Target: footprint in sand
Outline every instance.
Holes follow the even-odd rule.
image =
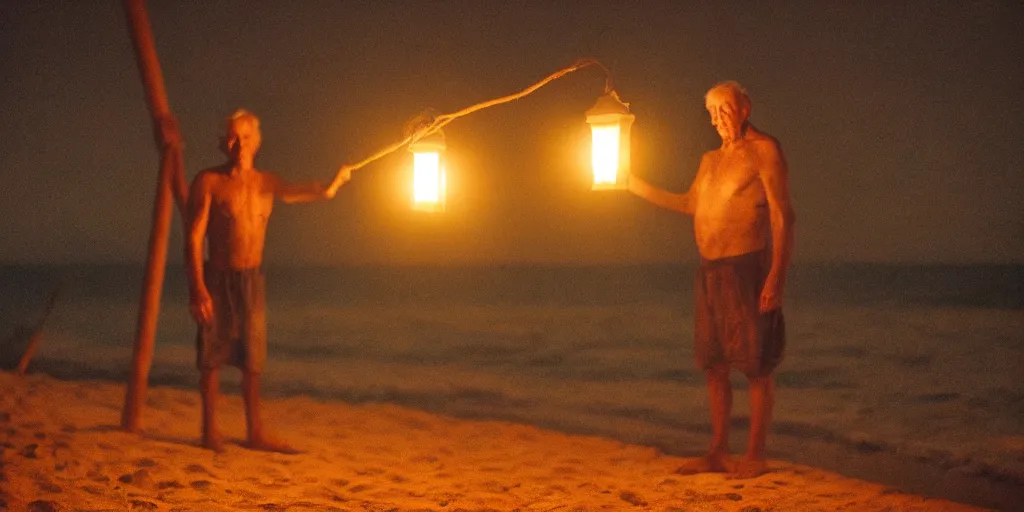
[[[288,505],[280,505],[272,503],[265,503],[258,506],[260,507],[258,508],[266,512],[286,512]]]
[[[151,468],[157,466],[157,462],[150,458],[142,458],[135,461],[135,466],[141,468]]]
[[[183,469],[189,473],[200,474],[204,474],[209,476],[213,476],[209,470],[203,466],[199,464],[190,464]]]
[[[158,510],[159,506],[154,503],[141,500],[135,499],[130,501],[130,503],[132,506],[131,510]]]
[[[48,501],[40,500],[35,500],[37,501],[30,502],[27,507],[28,512],[59,512],[60,508],[56,503]]]
[[[130,484],[137,487],[144,488],[151,488],[153,485],[152,479],[147,469],[140,469],[130,474],[125,474],[119,477],[118,480],[123,483]]]
[[[106,491],[104,488],[97,486],[89,485],[79,486],[79,489],[88,493],[99,496],[104,495]]]
[[[199,490],[205,490],[211,487],[212,482],[205,480],[198,480],[192,481],[189,485],[194,489]]]
[[[25,446],[20,452],[23,457],[31,459],[35,459],[38,458],[36,451],[37,447],[38,449],[38,444],[32,443]]]
[[[178,481],[172,480],[167,480],[165,481],[161,481],[156,484],[156,488],[159,490],[174,489],[180,489],[186,487]]]
[[[87,478],[94,482],[101,483],[105,483],[109,482],[110,478],[106,475],[98,471],[94,470],[90,470],[87,474]]]
[[[36,482],[37,488],[45,492],[52,493],[62,493],[63,489],[50,481],[45,479],[38,479]]]
[[[708,502],[717,501],[741,501],[744,497],[737,493],[727,492],[729,493],[701,493],[691,489],[686,489],[685,494],[689,497],[702,501]]]
[[[640,507],[645,507],[649,504],[633,492],[629,491],[622,491],[620,494],[620,499],[632,505]]]

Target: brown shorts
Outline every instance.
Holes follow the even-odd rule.
[[[760,294],[770,266],[771,252],[762,250],[757,252],[714,260],[702,260],[698,268],[695,285],[696,295],[695,328],[695,353],[697,365],[705,370],[724,362],[751,378],[770,374],[783,359],[785,344],[785,325],[781,308],[760,314],[759,309]]]
[[[261,373],[266,359],[266,326],[265,279],[260,269],[232,270],[220,270],[205,268],[204,273],[205,283],[213,302],[214,315],[210,323],[199,326],[197,337],[197,365],[200,370],[218,368],[226,364],[255,373]]]

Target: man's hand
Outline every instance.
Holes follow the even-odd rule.
[[[771,276],[765,282],[760,298],[759,305],[760,312],[765,313],[782,307],[783,295],[781,287],[776,279]]]
[[[338,171],[334,179],[324,192],[325,196],[329,199],[334,197],[341,186],[351,180],[353,167],[344,164]]]
[[[213,303],[208,291],[206,289],[190,294],[190,312],[194,320],[201,325],[207,325],[212,321],[214,312]]]
[[[167,147],[181,147],[182,141],[178,121],[173,115],[168,114],[166,117],[161,118],[155,122],[154,129],[154,135],[158,150],[162,151]]]

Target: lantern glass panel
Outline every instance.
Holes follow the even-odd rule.
[[[617,181],[619,166],[620,128],[617,124],[592,124],[592,161],[594,185],[614,185]]]
[[[415,152],[414,157],[413,194],[413,209],[424,211],[443,211],[446,193],[446,179],[444,169],[441,165],[439,152]]]

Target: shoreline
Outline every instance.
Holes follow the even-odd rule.
[[[403,510],[545,510],[561,506],[586,510],[666,510],[705,507],[710,510],[837,510],[982,510],[950,499],[971,500],[990,493],[983,506],[1007,509],[1024,497],[1021,487],[986,480],[885,454],[858,453],[840,446],[773,434],[769,454],[797,450],[807,455],[798,462],[772,459],[767,474],[748,480],[729,480],[720,475],[679,476],[671,473],[682,459],[659,449],[592,435],[567,434],[548,429],[503,421],[457,418],[384,403],[327,402],[303,396],[266,399],[267,425],[304,452],[299,455],[266,454],[238,446],[244,434],[244,416],[237,394],[222,398],[222,424],[230,445],[223,455],[198,448],[199,400],[197,391],[158,386],[149,389],[141,437],[117,429],[124,384],[96,380],[66,381],[38,373],[21,377],[0,371],[0,427],[5,436],[0,497],[13,512],[35,500],[96,509],[140,502],[132,506],[154,510],[248,510],[252,509],[287,510],[377,510],[373,506]],[[843,472],[854,476],[886,473],[902,482],[896,487],[833,473],[829,460],[845,466]],[[928,498],[940,489],[947,499]]]

